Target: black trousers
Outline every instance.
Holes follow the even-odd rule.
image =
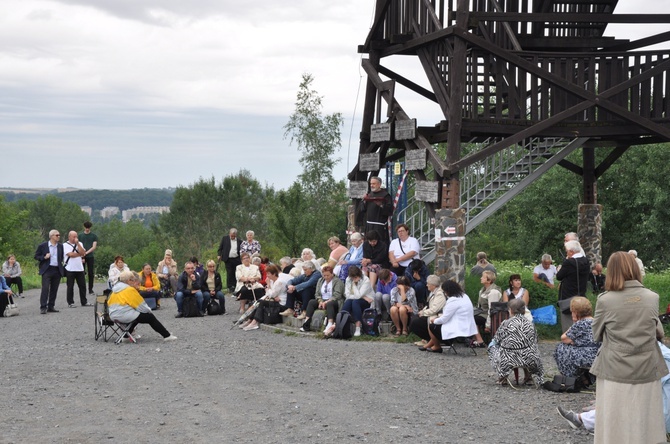
[[[337,314],[339,310],[339,304],[335,300],[330,300],[326,302],[326,319],[335,319]],[[318,301],[315,299],[311,299],[308,303],[306,310],[306,317],[311,319],[318,307]]]
[[[160,322],[153,313],[140,313],[139,315],[131,324],[130,332],[134,331],[135,327],[140,323],[144,324],[148,324],[157,332],[164,338],[170,336],[169,332]]]
[[[0,317],[4,317],[4,311],[7,306],[9,303],[9,299],[8,295],[9,294],[4,291],[0,291]]]
[[[273,300],[272,301],[266,300],[261,300],[259,304],[255,311],[254,311],[250,317],[254,319],[258,323],[264,323],[264,307],[268,306],[271,304],[275,304],[280,305],[281,310],[284,311],[287,307],[281,305],[277,302]]]
[[[315,299],[316,287],[307,287],[300,291],[296,291],[287,294],[287,306],[292,309],[294,309],[295,302],[296,296],[299,296],[301,301],[301,310],[306,310],[308,306],[309,301]]]
[[[6,278],[6,280],[7,286],[11,287],[14,284],[16,284],[18,289],[18,294],[24,293],[23,292],[23,284],[22,279],[19,275],[15,277],[10,277]]]
[[[409,331],[420,337],[422,339],[429,341],[430,337],[428,330],[428,317],[424,316],[413,316],[409,324]]]
[[[66,270],[66,296],[68,304],[74,304],[74,285],[76,281],[78,287],[81,306],[87,304],[86,292],[85,271],[78,271],[74,272]]]
[[[88,255],[84,257],[85,263],[85,269],[88,279],[88,288],[89,294],[93,292],[94,279],[95,275],[95,260],[94,256],[88,256]]]
[[[42,282],[40,300],[40,309],[54,308],[55,303],[60,282],[62,276],[61,276],[59,268],[54,266],[49,266],[48,268],[42,276]]]
[[[224,262],[225,264],[227,276],[227,287],[231,292],[235,289],[237,284],[237,280],[235,275],[236,267],[241,264],[241,260],[239,256],[235,258],[230,258]]]

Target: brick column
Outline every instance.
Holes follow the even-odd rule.
[[[598,262],[602,262],[602,214],[603,206],[598,204],[580,204],[578,207],[578,237],[592,268]]]
[[[442,240],[436,240],[435,274],[439,275],[444,280],[454,280],[464,287],[465,273],[465,234],[466,224],[465,211],[462,209],[441,209],[436,212],[435,219],[435,228],[440,231]]]

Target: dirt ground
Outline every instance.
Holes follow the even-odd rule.
[[[579,410],[593,399],[590,394],[559,394],[533,389],[515,389],[494,385],[495,377],[484,350],[473,356],[460,346],[458,355],[420,353],[415,346],[390,342],[338,341],[281,333],[271,329],[246,332],[232,327],[236,303],[228,299],[229,315],[175,320],[176,306],[170,299],[155,314],[179,340],[167,344],[149,326],[140,326],[141,338],[137,344],[120,344],[94,340],[94,310],[90,307],[66,308],[65,285],[61,284],[56,306],[60,313],[39,314],[39,290],[27,291],[25,299],[18,299],[21,315],[0,320],[0,331],[3,337],[0,400],[4,417],[0,443],[95,443],[334,442],[505,443],[590,443],[594,439],[584,431],[574,431],[556,414],[556,405]],[[541,347],[547,373],[557,372],[551,354],[556,344],[544,342]]]

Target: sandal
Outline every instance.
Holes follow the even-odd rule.
[[[395,338],[399,338],[401,336],[401,332],[396,331],[396,333],[394,335]]]
[[[403,330],[402,333],[403,336],[408,336],[409,334],[407,330]]]
[[[470,347],[473,348],[486,348],[487,346],[485,342],[481,342],[481,343],[474,341],[473,340],[470,344]]]

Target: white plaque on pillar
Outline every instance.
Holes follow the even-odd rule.
[[[407,170],[421,170],[425,169],[426,165],[426,160],[427,154],[426,149],[418,149],[414,150],[405,150],[405,166]]]
[[[364,197],[367,192],[368,188],[368,183],[364,181],[349,181],[349,186],[347,194],[349,198],[354,199],[360,199]]]
[[[419,201],[426,202],[439,202],[439,182],[429,181],[416,181],[415,186],[415,199]]]
[[[375,124],[371,125],[370,136],[370,142],[376,142],[391,141],[391,123],[381,123],[379,124]]]
[[[413,140],[416,136],[416,129],[417,123],[416,119],[412,119],[408,120],[396,120],[394,128],[394,132],[395,140]]]
[[[370,154],[361,154],[359,158],[359,171],[378,171],[380,168],[380,153],[372,153]]]

